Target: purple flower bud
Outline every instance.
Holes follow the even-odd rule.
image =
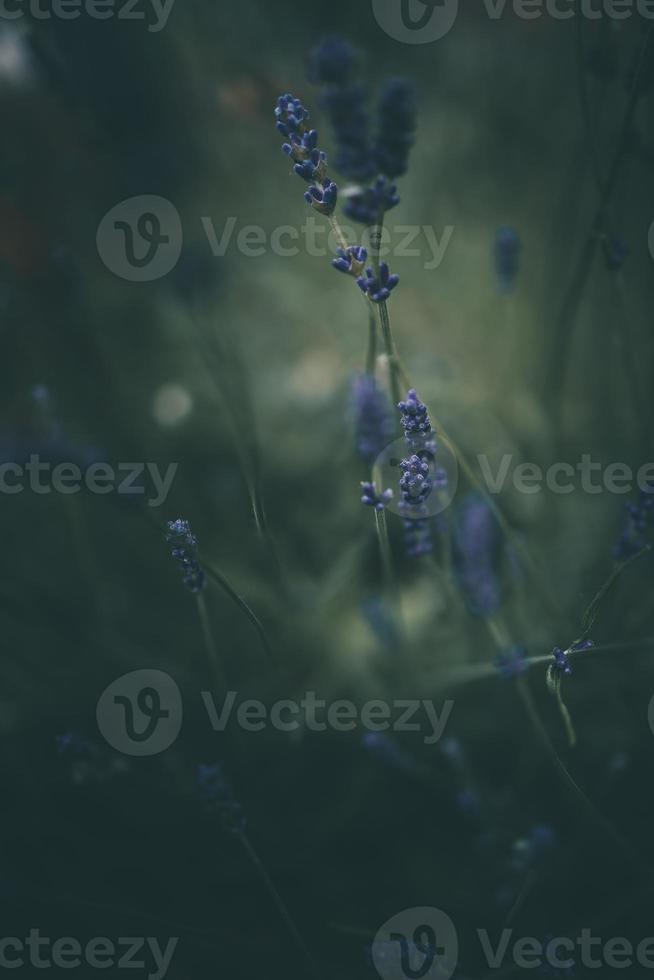
[[[395,275],[391,275],[388,265],[383,261],[380,265],[379,275],[376,275],[372,269],[368,268],[365,275],[358,278],[357,282],[362,291],[375,303],[381,303],[386,301],[399,282],[399,276]]]
[[[387,489],[378,494],[374,482],[362,482],[361,487],[362,491],[361,502],[366,506],[372,507],[379,512],[383,511],[393,497],[393,490]]]

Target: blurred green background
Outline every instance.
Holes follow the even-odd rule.
[[[385,582],[372,514],[360,506],[349,389],[363,365],[368,323],[356,286],[331,270],[328,257],[242,254],[235,237],[247,225],[300,227],[311,216],[274,128],[274,100],[285,91],[303,98],[329,152],[330,132],[305,73],[308,51],[326,34],[344,35],[359,48],[372,95],[385,75],[407,76],[415,82],[419,111],[416,145],[388,226],[428,226],[452,237],[436,270],[423,234],[419,256],[392,257],[401,282],[389,305],[401,358],[423,398],[468,460],[487,453],[494,469],[504,453],[545,467],[582,458],[639,466],[651,460],[652,276],[648,234],[654,214],[650,23],[642,20],[522,20],[511,10],[490,21],[482,4],[463,8],[451,33],[434,44],[407,46],[383,33],[369,3],[231,5],[179,0],[159,33],[138,20],[0,18],[0,98],[4,137],[0,165],[0,282],[3,463],[38,452],[60,460],[179,464],[170,495],[160,508],[120,495],[3,494],[2,670],[0,725],[3,762],[2,935],[21,936],[34,927],[51,936],[180,936],[168,976],[175,979],[306,977],[307,969],[248,854],[198,799],[195,765],[222,762],[248,816],[248,835],[325,978],[374,977],[368,947],[382,923],[405,908],[436,905],[456,922],[461,949],[457,978],[487,976],[473,929],[575,936],[583,924],[637,940],[652,933],[650,833],[652,566],[647,556],[625,572],[605,599],[594,631],[597,653],[580,658],[563,688],[579,741],[570,749],[560,711],[545,687],[545,658],[514,684],[494,669],[498,629],[467,614],[443,543],[430,560],[404,557],[398,519],[389,514],[394,583]],[[502,634],[537,658],[577,638],[583,611],[610,574],[626,498],[612,494],[520,494],[509,484],[497,502],[504,516]],[[211,578],[204,597],[228,686],[268,704],[315,690],[323,697],[454,700],[446,742],[425,746],[421,735],[397,736],[373,752],[360,734],[212,733],[199,693],[212,684],[195,599],[184,590],[161,529],[179,515],[190,521],[205,559],[257,613],[274,652],[274,672],[244,610]],[[94,716],[100,692],[121,675],[144,667],[169,672],[183,692],[185,725],[174,746],[147,759],[122,756],[103,741]],[[97,227],[116,204],[139,195],[163,196],[180,214],[184,242],[176,267],[157,280],[134,283],[112,273],[97,250]],[[517,229],[523,246],[515,292],[499,295],[492,258],[496,230],[505,224]],[[231,218],[236,231],[223,256],[214,256],[205,232],[210,221],[219,238]],[[606,262],[607,234],[626,242],[630,254],[619,271]],[[258,533],[248,491],[248,476],[266,505],[267,532]],[[535,826],[551,828],[546,853],[522,856]],[[84,748],[63,751],[55,736],[79,732]],[[444,525],[472,484],[465,476]],[[522,975],[509,964],[494,976]]]

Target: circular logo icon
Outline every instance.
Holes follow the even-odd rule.
[[[107,742],[118,751],[131,756],[151,756],[165,751],[175,740],[180,732],[183,714],[181,694],[175,681],[166,673],[156,670],[142,669],[124,675],[110,684],[102,694],[97,704],[96,717],[99,730]]]
[[[457,17],[459,0],[372,0],[373,12],[380,27],[392,38],[406,44],[424,44],[436,41],[448,34],[453,27]]]
[[[424,436],[412,437],[409,441],[404,437],[396,439],[383,450],[374,463],[373,478],[379,490],[393,489],[393,497],[386,505],[387,510],[405,519],[418,520],[432,517],[444,511],[450,506],[458,488],[458,465],[454,451],[446,439],[434,433]]]
[[[161,278],[170,272],[178,262],[183,244],[183,234],[180,216],[171,202],[155,195],[143,195],[124,200],[109,211],[100,222],[96,237],[96,242],[99,255],[106,267],[118,277],[132,282],[146,282]]]
[[[648,722],[651,730],[654,735],[654,696],[651,697],[648,707]]]
[[[434,907],[420,907],[403,911],[387,921],[378,932],[373,942],[372,953],[373,964],[383,980],[449,980],[456,968],[458,957],[458,938],[453,922],[446,913]]]

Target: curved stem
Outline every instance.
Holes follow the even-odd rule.
[[[262,624],[244,597],[237,593],[218,569],[205,559],[201,557],[201,562],[208,575],[214,580],[237,605],[246,616],[254,627],[260,638],[263,647],[270,662],[274,665],[274,659],[273,652],[265,630]]]
[[[564,296],[560,307],[554,340],[552,345],[549,364],[544,379],[548,399],[555,401],[564,385],[566,363],[571,344],[576,316],[592,268],[596,250],[605,222],[605,216],[620,175],[622,160],[628,148],[632,123],[641,94],[638,82],[654,29],[654,24],[650,24],[646,35],[633,79],[631,92],[623,120],[618,144],[614,154],[608,176],[603,183],[599,200],[586,241],[578,262],[576,271]]]
[[[197,593],[197,602],[198,612],[209,663],[210,671],[214,681],[220,689],[225,690],[227,687],[216,645],[214,635],[209,616],[205,597],[203,593]]]
[[[299,932],[290,913],[266,869],[247,836],[240,833],[239,837],[246,853],[272,900],[310,971],[311,976],[317,979],[320,975],[314,962],[313,958]]]

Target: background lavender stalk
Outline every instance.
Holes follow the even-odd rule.
[[[310,976],[316,980],[320,980],[321,975],[308,948],[301,935],[288,909],[271,878],[249,839],[245,834],[241,834],[239,839],[249,859],[276,907],[278,912],[309,969]]]
[[[199,620],[208,660],[209,668],[213,680],[221,690],[226,688],[224,674],[220,663],[204,596],[204,591],[206,582],[204,571],[197,557],[197,540],[190,527],[189,522],[180,518],[168,522],[166,540],[172,546],[171,555],[179,564],[185,586],[195,597]]]
[[[605,216],[619,179],[623,159],[628,149],[633,120],[642,94],[639,84],[640,74],[646,64],[649,46],[654,35],[654,24],[649,24],[632,82],[629,100],[622,123],[621,133],[587,238],[579,258],[575,273],[562,301],[549,354],[549,364],[544,376],[544,391],[550,404],[563,404],[560,395],[566,379],[566,368],[576,322],[576,317],[593,264],[597,246],[606,225]]]
[[[389,368],[392,399],[394,404],[399,404],[402,396],[401,369],[393,336],[388,308],[386,301],[378,303],[379,315],[379,320],[385,352],[387,357]],[[383,231],[383,213],[373,228],[370,235],[371,253],[373,268],[378,277],[380,273],[380,254]]]
[[[282,591],[286,591],[286,578],[268,522],[262,490],[260,454],[257,440],[254,412],[247,379],[240,360],[233,348],[228,349],[221,344],[215,331],[210,331],[205,320],[194,315],[192,321],[204,353],[213,365],[214,373],[212,380],[220,379],[220,383],[215,383],[215,390],[221,404],[223,417],[229,421],[233,444],[247,490],[257,531],[275,572],[274,581]]]
[[[610,214],[610,201],[606,200],[606,206],[599,211],[600,234],[611,279],[614,302],[613,333],[628,382],[628,395],[633,401],[636,416],[642,429],[642,439],[651,444],[651,432],[650,415],[642,393],[642,385],[639,369],[629,337],[629,320],[625,315],[624,278],[622,274],[622,266],[629,250],[616,242],[613,233],[615,226]],[[587,62],[584,46],[584,17],[578,16],[575,24],[577,73],[580,104],[585,131],[588,144],[593,175],[600,201],[604,199],[605,183],[588,87]],[[611,363],[611,359],[607,359],[607,368]]]
[[[199,793],[208,813],[217,815],[224,832],[236,838],[240,843],[257,876],[270,896],[314,980],[319,980],[319,973],[312,957],[287,907],[246,832],[246,815],[240,802],[235,796],[231,786],[226,778],[221,763],[211,765],[201,765],[197,767],[197,781]]]
[[[99,623],[106,620],[100,591],[94,586],[100,579],[99,569],[93,552],[89,545],[89,538],[82,510],[81,494],[71,495],[65,494],[63,505],[74,551],[81,574],[80,579],[88,596],[87,600],[95,610]],[[54,406],[52,392],[46,385],[38,384],[32,388],[31,394],[41,420],[46,445],[55,445],[62,439],[63,429]]]
[[[227,579],[207,558],[196,553],[195,558],[201,577],[198,582],[199,590],[195,593],[199,595],[204,587],[204,574],[213,579],[246,616],[254,627],[259,637],[266,656],[270,663],[274,663],[272,648],[264,628],[260,621],[244,597],[235,591]],[[155,525],[160,532],[162,529],[158,521],[150,511],[142,511],[149,521]],[[170,525],[174,525],[178,522],[168,522],[167,533],[171,534]],[[201,621],[205,643],[208,641],[204,631],[204,623]],[[207,651],[213,660],[213,650],[208,647]],[[181,524],[189,524],[182,520]],[[203,614],[199,606],[201,617]]]
[[[243,595],[236,592],[225,577],[214,564],[203,558],[203,562],[207,575],[213,579],[244,613],[255,629],[260,639],[262,647],[270,664],[276,667],[273,649],[265,629],[258,617]]]
[[[210,667],[212,671],[215,683],[220,690],[227,690],[227,685],[226,678],[222,669],[209,616],[204,593],[198,593],[196,597],[198,612],[205,644],[209,660]]]

